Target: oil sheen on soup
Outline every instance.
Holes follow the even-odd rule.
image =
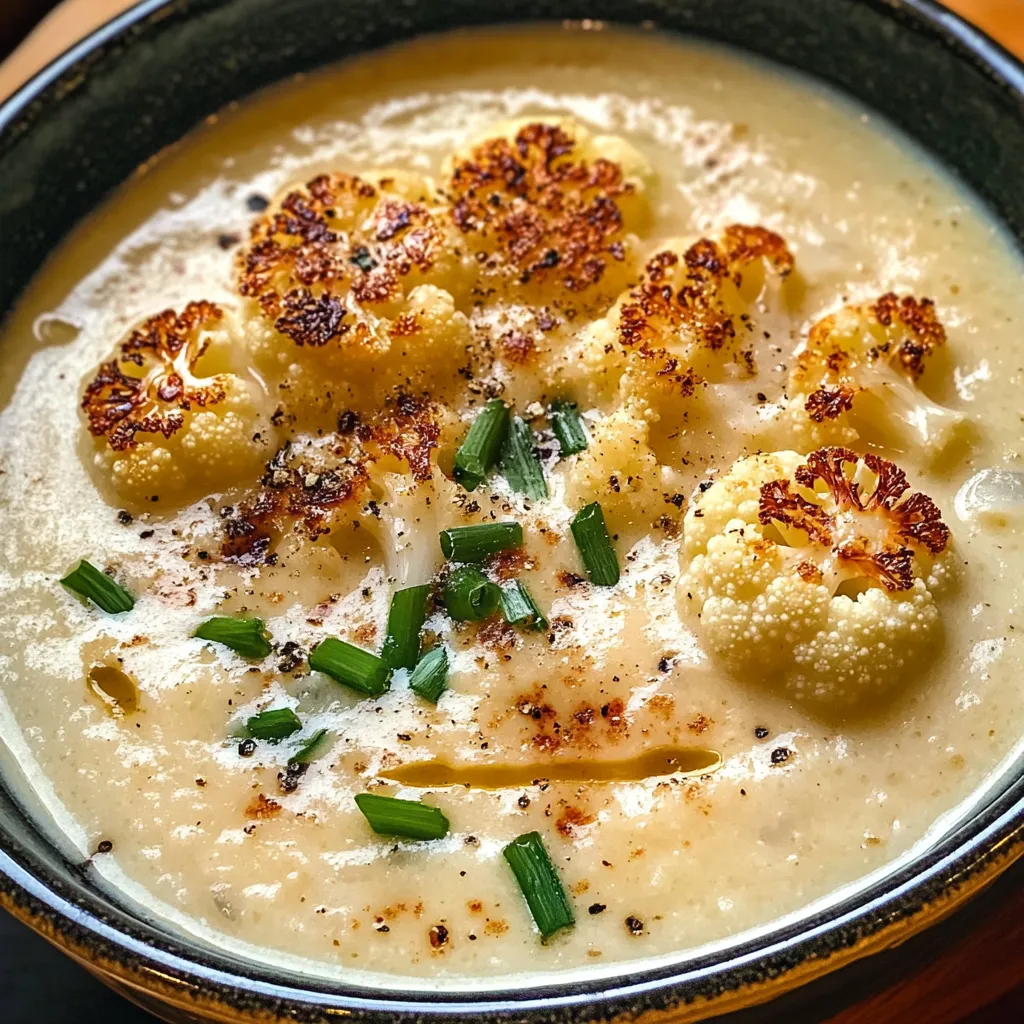
[[[422,980],[579,968],[697,948],[793,913],[905,855],[988,779],[1021,736],[1018,556],[1021,268],[994,226],[901,137],[811,86],[729,53],[648,33],[540,28],[450,35],[366,56],[227,110],[147,166],[55,254],[6,323],[0,470],[3,535],[0,672],[7,742],[36,793],[100,875],[179,926],[258,955]],[[530,903],[541,883],[557,905],[552,917]]]

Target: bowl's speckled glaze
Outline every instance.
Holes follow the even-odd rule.
[[[497,21],[588,18],[654,26],[719,40],[817,76],[879,111],[925,146],[982,198],[1020,246],[1024,239],[1024,192],[1018,181],[1024,158],[1024,68],[984,36],[928,0],[508,0],[497,6],[470,0],[362,0],[358,3],[330,0],[147,0],[70,51],[0,108],[0,316],[10,305],[66,231],[141,164],[208,114],[270,82],[381,44],[424,32]],[[72,863],[51,846],[7,792],[0,789],[0,903],[135,1001],[171,1021],[313,1021],[336,1019],[404,1022],[464,1019],[566,1022],[646,1017],[680,1022],[728,1013],[744,1021],[818,1017],[887,978],[900,962],[883,953],[866,972],[864,956],[892,947],[937,922],[1004,871],[997,886],[1020,885],[1020,867],[1007,871],[1024,850],[1024,766],[1019,766],[971,818],[913,862],[832,909],[710,958],[693,958],[660,970],[608,973],[604,980],[497,994],[387,995],[263,968],[134,916],[95,886],[88,863]],[[850,962],[840,986],[817,979]]]

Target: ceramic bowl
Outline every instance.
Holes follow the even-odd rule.
[[[722,41],[817,77],[873,108],[907,132],[979,195],[1019,245],[1024,237],[1024,67],[977,31],[929,0],[509,0],[491,4],[472,0],[147,0],[89,37],[37,76],[0,110],[0,316],[68,230],[142,163],[224,104],[289,75],[416,34],[497,21],[586,18],[650,26]],[[1021,871],[1006,871],[1024,849],[1024,764],[1003,773],[964,821],[911,861],[831,907],[709,956],[687,957],[656,969],[610,967],[599,979],[473,994],[455,990],[433,995],[363,989],[256,965],[140,915],[98,886],[89,864],[70,859],[53,846],[8,792],[0,790],[0,903],[116,988],[167,1020],[412,1022],[427,1021],[608,1021],[640,1017],[679,1022],[724,1014],[743,1021],[818,1018],[903,970],[920,939],[884,953],[925,928],[929,937],[949,934],[949,924],[930,928],[1003,871],[1002,888],[1020,885]]]

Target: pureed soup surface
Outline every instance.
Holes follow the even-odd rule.
[[[186,927],[219,940],[317,961],[316,970],[362,969],[423,979],[582,967],[694,948],[793,912],[903,855],[986,779],[1021,736],[1021,650],[1013,629],[1022,577],[1010,474],[1019,460],[1021,269],[989,222],[900,139],[809,87],[724,52],[648,34],[540,28],[440,37],[368,56],[230,110],[148,166],[54,256],[4,328],[6,406],[0,431],[3,543],[0,668],[10,745],[41,796],[98,873]],[[544,945],[503,848],[537,831],[576,919]],[[376,834],[353,799],[362,792],[421,802],[444,812],[448,835],[427,841]],[[84,557],[136,597],[131,611],[108,614],[58,583]],[[493,553],[467,570],[444,558],[438,534],[447,528],[510,522]],[[212,615],[264,619],[274,650],[244,652],[192,633]],[[435,703],[409,686],[417,646],[448,685]],[[392,595],[408,593],[413,626],[385,646]],[[582,509],[597,536],[577,545],[571,524]],[[518,579],[539,613],[507,607]]]

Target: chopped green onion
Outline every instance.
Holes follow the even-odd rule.
[[[410,677],[410,687],[416,694],[435,704],[447,686],[449,667],[447,652],[443,646],[438,646],[426,653],[420,660],[413,670]]]
[[[363,793],[355,796],[355,802],[375,833],[382,835],[402,837],[417,840],[430,840],[443,838],[449,833],[450,822],[439,809],[419,802]]]
[[[308,660],[311,669],[324,672],[337,682],[365,696],[379,696],[389,688],[390,670],[382,659],[371,653],[334,637],[328,637],[317,645],[311,652]]]
[[[519,625],[534,630],[542,630],[548,628],[548,622],[524,583],[517,579],[501,588],[501,602],[503,615],[507,622],[513,625]]]
[[[449,528],[440,532],[440,543],[443,555],[449,561],[477,563],[483,562],[488,557],[501,551],[521,546],[523,542],[523,532],[520,524],[512,521]]]
[[[92,601],[105,612],[112,613],[126,612],[133,608],[135,601],[132,594],[86,560],[82,558],[73,570],[60,580],[63,585],[74,592]]]
[[[553,432],[559,443],[561,455],[564,457],[581,452],[587,448],[589,443],[576,403],[559,399],[551,404],[550,419]]]
[[[220,616],[215,616],[201,623],[193,634],[194,637],[223,644],[245,657],[255,659],[265,658],[273,650],[263,619]]]
[[[472,566],[459,566],[454,569],[449,576],[444,589],[444,601],[450,616],[457,621],[478,621],[486,618],[496,610],[500,602],[501,592],[499,587],[488,579],[480,570]]]
[[[254,738],[276,742],[286,738],[302,728],[301,720],[292,708],[280,708],[264,711],[249,718],[246,723],[248,733]]]
[[[544,941],[562,928],[571,927],[574,923],[573,910],[555,868],[550,859],[539,834],[535,831],[523,835],[514,840],[503,849],[503,855],[511,867],[528,904],[531,913]]]
[[[610,541],[602,508],[598,502],[592,502],[578,512],[571,524],[571,529],[584,564],[592,582],[601,586],[613,586],[619,581],[620,573],[618,559]]]
[[[508,432],[501,450],[500,464],[502,472],[511,487],[517,492],[521,493],[534,500],[540,500],[547,497],[547,488],[542,467],[534,449],[534,434],[530,427],[519,416],[514,416],[511,420]]]
[[[390,669],[402,667],[412,669],[416,663],[420,646],[420,634],[426,615],[426,603],[430,588],[426,584],[396,591],[392,598],[389,611],[386,637],[383,644],[381,657]]]
[[[486,479],[497,460],[509,424],[509,409],[501,399],[491,399],[476,417],[454,459],[454,478],[468,491],[473,491]]]
[[[306,742],[290,755],[287,766],[306,766],[323,753],[327,746],[325,740],[328,735],[328,730],[324,728],[316,731]]]

